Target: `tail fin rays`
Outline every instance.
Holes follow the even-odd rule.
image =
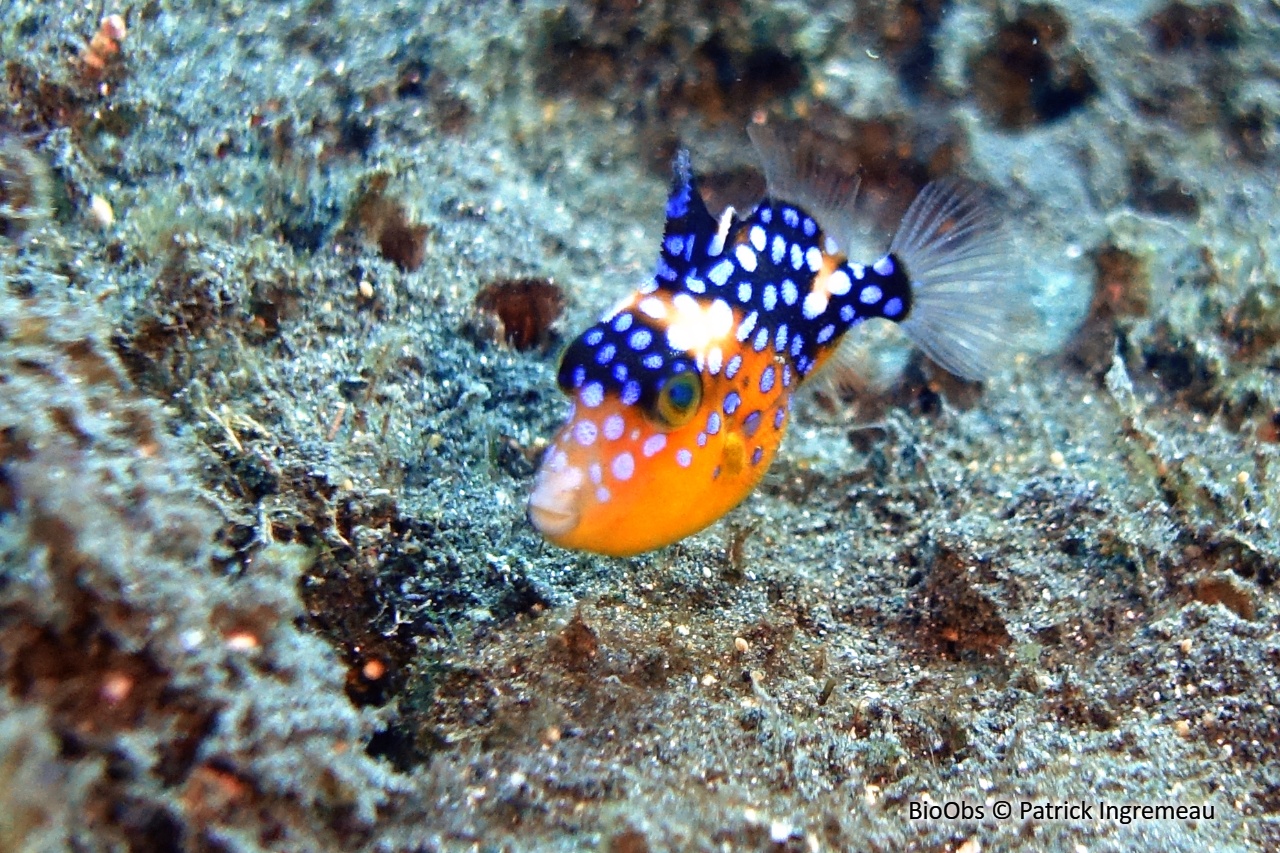
[[[947,179],[927,185],[909,208],[889,248],[912,281],[912,311],[901,325],[913,342],[941,366],[964,379],[977,380],[989,374],[1013,346],[1017,303],[1013,296],[1015,264],[1009,251],[1009,238],[992,206],[975,186]]]

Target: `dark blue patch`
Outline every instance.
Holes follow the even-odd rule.
[[[666,335],[657,326],[657,321],[636,313],[623,332],[616,330],[616,320],[601,321],[590,327],[568,345],[562,357],[557,379],[562,390],[569,395],[590,383],[598,383],[606,396],[615,395],[626,405],[640,404],[648,406],[655,400],[663,384],[676,374],[696,370],[693,360],[685,353],[672,350],[666,342]],[[645,337],[645,349],[636,351],[631,341],[638,335]]]

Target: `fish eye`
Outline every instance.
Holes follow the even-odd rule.
[[[673,429],[682,426],[689,421],[700,405],[702,396],[701,378],[695,371],[680,372],[664,382],[650,410],[650,414],[654,420],[665,427]]]

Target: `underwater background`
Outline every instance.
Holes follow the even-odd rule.
[[[1280,848],[1280,485],[1280,7],[1272,0],[1030,3],[951,0],[884,2],[145,2],[110,5],[10,0],[0,17],[0,535],[0,851],[867,850],[1268,850]],[[689,147],[711,209],[749,206],[764,186],[744,128],[762,118],[802,129],[842,173],[861,175],[868,248],[881,251],[911,197],[932,178],[957,174],[989,188],[1010,228],[1027,305],[1017,360],[982,385],[952,379],[886,328],[857,329],[859,371],[805,393],[776,463],[750,499],[703,533],[651,554],[619,561],[547,546],[524,519],[535,464],[568,405],[554,383],[559,348],[654,270],[673,155]],[[1197,806],[1200,819],[1100,817],[1099,804]],[[1088,803],[1094,817],[1019,812],[1022,804]],[[983,809],[983,816],[912,817],[947,802]]]

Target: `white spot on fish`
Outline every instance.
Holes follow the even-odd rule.
[[[752,293],[752,288],[750,282],[746,281],[740,281],[737,291],[738,301],[744,304],[750,301]]]
[[[771,364],[765,368],[760,377],[759,386],[761,393],[766,394],[770,393],[774,387],[775,379],[775,366]]]
[[[771,312],[775,309],[777,302],[777,290],[776,286],[772,284],[767,284],[764,290],[763,297],[763,307],[766,312]]]
[[[725,377],[728,379],[733,379],[741,368],[742,360],[741,356],[735,354],[728,363],[725,370]]]
[[[605,421],[603,427],[603,434],[606,439],[612,441],[619,439],[623,434],[625,427],[623,418],[618,414],[611,414]]]
[[[717,263],[707,274],[708,278],[717,286],[723,286],[727,281],[731,275],[734,269],[734,262],[726,258]]]
[[[758,225],[750,227],[749,237],[751,244],[757,252],[764,251],[766,244],[767,236],[763,228]]]
[[[837,296],[842,296],[848,293],[851,288],[851,282],[847,274],[843,269],[836,269],[827,279],[827,289],[830,294]]]
[[[886,317],[891,318],[897,317],[903,311],[903,304],[900,298],[894,297],[886,302],[883,308],[883,312]]]
[[[672,349],[696,353],[703,352],[710,343],[726,337],[733,328],[734,320],[733,310],[725,300],[717,299],[705,307],[686,292],[675,295],[672,304],[675,314],[666,330],[667,342]]]
[[[738,263],[745,272],[750,273],[755,271],[757,267],[757,257],[755,252],[747,244],[739,244],[735,250],[734,255]]]
[[[588,408],[594,408],[600,405],[603,401],[603,386],[598,382],[592,382],[585,385],[580,393],[580,399],[584,406]]]
[[[882,299],[883,295],[881,288],[873,284],[869,284],[862,289],[859,295],[859,299],[863,304],[870,305],[877,303]]]
[[[893,274],[895,267],[893,260],[890,256],[885,256],[874,263],[872,268],[878,274],[882,276],[888,276]]]
[[[660,320],[665,318],[667,312],[666,305],[659,299],[655,297],[650,297],[640,301],[637,307],[643,313],[650,318]]]
[[[749,337],[758,320],[758,312],[752,311],[742,322],[739,326],[736,335],[737,341],[743,342]]]
[[[666,446],[667,440],[665,435],[660,433],[649,436],[642,445],[642,453],[646,458],[650,458],[659,452]]]
[[[786,305],[790,306],[794,305],[798,297],[798,293],[796,285],[791,279],[785,279],[782,284],[782,288],[781,293],[783,301]]]
[[[813,319],[817,317],[825,311],[828,305],[829,300],[827,295],[817,290],[811,290],[805,297],[802,307],[802,313],[805,319]]]
[[[831,324],[828,324],[821,329],[816,337],[816,341],[819,345],[824,344],[831,339],[834,334],[835,327]]]
[[[771,245],[771,259],[774,265],[780,265],[786,253],[786,242],[781,235],[774,235]]]
[[[714,340],[727,336],[733,326],[734,320],[733,310],[725,300],[717,299],[712,304],[707,314],[709,329],[709,337]]]
[[[611,465],[611,471],[614,477],[621,481],[626,481],[634,474],[635,466],[634,459],[630,453],[624,452],[615,457]]]
[[[576,423],[573,428],[573,432],[575,439],[581,445],[585,447],[590,446],[595,443],[598,433],[597,426],[593,421],[587,420],[581,420]]]
[[[788,326],[784,323],[778,327],[775,338],[775,349],[779,351],[785,351],[788,339]]]
[[[629,313],[624,313],[618,315],[614,321],[613,326],[614,330],[619,333],[626,332],[632,324],[633,320],[633,315]]]
[[[707,355],[707,368],[712,376],[718,375],[721,369],[723,362],[723,356],[721,348],[717,346],[711,349]]]
[[[717,231],[708,246],[707,254],[712,257],[719,256],[723,250],[728,232],[734,221],[736,212],[731,205],[725,208],[718,222]]]
[[[810,247],[805,254],[805,258],[808,266],[811,271],[816,272],[822,267],[822,252],[816,247]]]
[[[676,460],[679,465],[686,468],[690,467],[692,463],[692,454],[690,450],[686,448],[682,448],[676,452]]]

